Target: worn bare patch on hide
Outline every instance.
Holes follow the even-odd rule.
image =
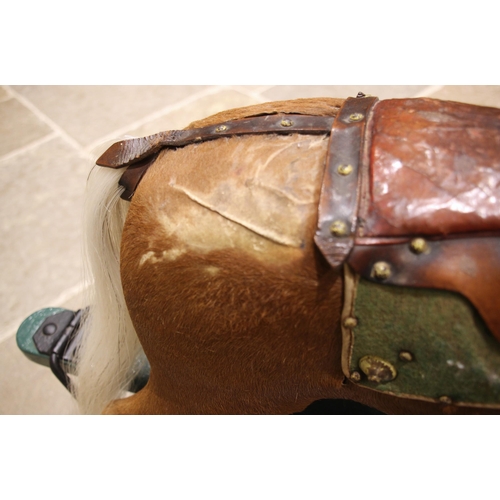
[[[220,268],[219,268],[215,266],[206,266],[203,268],[206,273],[212,276],[213,276],[217,275],[220,271]]]
[[[140,266],[144,265],[147,261],[153,264],[160,262],[167,261],[173,261],[185,253],[185,250],[180,248],[174,248],[169,250],[165,250],[159,254],[153,251],[149,251],[142,256],[139,263]]]
[[[160,252],[146,252],[139,263],[173,260],[190,250],[205,253],[215,250],[239,248],[260,259],[268,260],[300,253],[311,243],[317,216],[317,207],[328,142],[326,136],[307,136],[296,134],[288,136],[273,135],[237,137],[196,144],[174,151],[164,151],[148,173],[137,193],[137,199],[145,188],[154,199],[153,204],[156,208],[156,218],[163,228],[166,237],[175,239],[175,248]],[[276,245],[283,248],[277,254]],[[154,235],[155,245],[159,238]]]

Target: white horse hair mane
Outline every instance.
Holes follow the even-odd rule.
[[[123,294],[120,275],[120,245],[122,232],[129,205],[129,203],[119,198],[124,189],[117,183],[124,169],[115,170],[95,166],[91,172],[87,183],[84,212],[84,260],[85,304],[90,306],[82,322],[83,337],[77,354],[75,376],[72,383],[72,392],[78,403],[80,412],[84,414],[100,414],[111,401],[124,396],[126,390],[138,369],[136,361],[142,350],[130,318]]]

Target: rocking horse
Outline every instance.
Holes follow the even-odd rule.
[[[83,413],[128,414],[290,414],[300,412],[315,401],[326,399],[352,400],[387,414],[499,413],[500,405],[500,118],[500,109],[423,98],[381,100],[361,93],[350,99],[303,99],[262,104],[224,112],[191,124],[187,129],[118,141],[98,159],[89,179],[86,228],[92,284],[89,310],[84,315],[72,389]],[[149,381],[135,395],[122,397],[146,362],[150,365]]]

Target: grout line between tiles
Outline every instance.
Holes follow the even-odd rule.
[[[41,307],[61,307],[60,304],[63,304],[76,296],[80,293],[84,291],[85,287],[82,282],[67,289],[60,294],[55,298],[53,300],[47,301],[47,305]],[[21,324],[27,317],[22,318],[12,322],[8,325],[0,335],[0,345],[4,342],[9,339],[16,334]],[[31,314],[35,312],[34,310]]]
[[[83,147],[55,122],[47,116],[40,110],[28,99],[10,87],[6,85],[5,89],[15,98],[22,104],[27,108],[38,118],[49,126],[62,138],[78,151],[82,156],[87,154]]]
[[[217,86],[202,90],[188,97],[173,104],[170,104],[159,110],[149,114],[146,116],[140,119],[130,123],[125,126],[115,130],[95,141],[86,147],[87,151],[91,151],[102,144],[107,141],[116,139],[125,134],[130,130],[137,128],[149,122],[157,119],[171,112],[179,109],[203,97],[215,94],[230,87],[226,86]]]
[[[264,98],[261,94],[261,92],[263,92],[267,90],[273,86],[267,86],[265,87],[263,86],[256,90],[244,90],[240,88],[237,86],[230,86],[226,88],[239,92],[241,94],[242,94],[257,100],[260,103],[266,102],[266,98]]]
[[[33,141],[26,145],[12,151],[4,155],[0,156],[0,162],[7,161],[17,156],[37,147],[49,141],[58,137],[58,133],[54,131],[39,139]]]
[[[432,85],[434,86],[429,86],[422,90],[422,91],[418,92],[413,96],[416,98],[427,97],[441,90],[444,86],[442,85]]]
[[[2,98],[0,98],[0,102],[4,102],[9,100],[13,98],[13,97],[9,91],[10,90],[8,86],[6,85],[0,85],[0,89],[1,88],[5,91],[7,95]]]

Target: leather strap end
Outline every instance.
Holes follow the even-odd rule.
[[[96,164],[99,166],[111,168],[115,168],[119,167],[117,157],[118,159],[118,154],[120,150],[120,143],[115,143],[107,150],[97,159]]]
[[[96,163],[98,166],[112,168],[120,168],[125,167],[139,160],[144,156],[152,153],[152,144],[145,138],[134,138],[120,141],[113,144],[97,159]]]

